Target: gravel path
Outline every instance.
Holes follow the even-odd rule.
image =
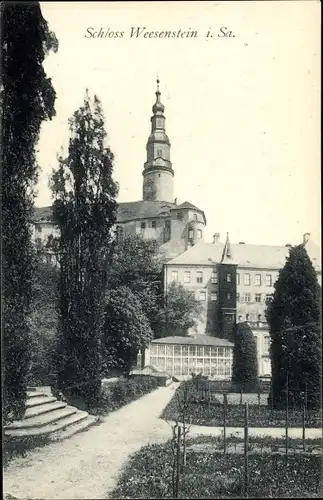
[[[171,384],[170,386],[160,388],[123,407],[107,416],[101,424],[90,429],[86,432],[77,434],[66,440],[33,450],[24,458],[18,458],[11,462],[3,474],[4,492],[22,499],[103,499],[108,498],[108,491],[114,487],[118,473],[129,455],[150,442],[164,442],[171,437],[171,428],[166,422],[158,418],[164,408],[172,397],[178,384]]]
[[[10,463],[3,474],[4,492],[25,500],[32,499],[52,500],[57,499],[105,499],[109,497],[109,491],[114,488],[120,470],[129,456],[147,443],[163,443],[172,436],[170,425],[159,417],[179,385],[174,383],[167,387],[160,388],[108,415],[101,424],[66,440],[33,450],[24,458],[17,458]],[[249,428],[249,435],[268,435],[274,437],[282,437],[285,433],[283,428]],[[208,435],[220,435],[222,428],[192,425],[189,433],[190,437],[201,434]],[[307,429],[306,438],[322,437],[322,429]],[[227,434],[243,435],[243,428],[227,428]],[[301,437],[301,429],[289,429],[289,437]]]

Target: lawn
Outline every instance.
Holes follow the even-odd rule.
[[[203,391],[195,389],[192,385],[187,382],[181,384],[177,389],[173,397],[164,410],[161,417],[170,421],[182,420],[182,413],[180,409],[184,396],[184,391],[185,387],[189,387],[187,408],[186,413],[186,420],[196,425],[213,426],[223,426],[224,416],[223,396],[219,394],[210,393],[210,395]],[[258,399],[258,394],[249,394],[247,395],[242,395],[242,400],[249,403],[248,416],[249,427],[285,427],[285,410],[272,410],[266,403],[266,396],[261,395],[259,406],[256,402]],[[230,427],[243,427],[245,422],[245,404],[239,405],[240,397],[238,394],[227,394],[228,403],[226,409],[226,425]],[[307,428],[320,428],[322,425],[322,412],[318,410],[309,410],[306,414],[306,419],[305,424]],[[289,410],[288,423],[289,427],[302,427],[302,421],[303,415],[301,410]]]
[[[213,440],[205,436],[200,438],[192,438],[187,441],[188,448],[186,466],[181,465],[178,498],[244,498],[244,456],[237,453],[229,453],[225,455],[207,450],[206,444],[216,445]],[[249,454],[249,497],[261,498],[300,497],[320,498],[321,487],[320,483],[322,455],[292,455],[288,457],[287,464],[284,454]],[[119,479],[116,487],[109,497],[114,499],[155,498],[174,498],[172,486],[172,466],[173,456],[169,442],[162,445],[149,445],[142,448],[129,459]],[[200,447],[194,451],[194,445],[204,444],[204,450]]]

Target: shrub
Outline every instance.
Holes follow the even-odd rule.
[[[239,323],[235,326],[234,333],[233,367],[232,374],[232,381],[235,386],[245,392],[250,392],[257,391],[259,387],[258,371],[257,352],[256,342],[253,336],[250,326],[246,323]]]

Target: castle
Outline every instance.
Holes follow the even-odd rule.
[[[232,345],[228,340],[234,324],[241,321],[247,321],[252,328],[257,344],[259,375],[270,375],[269,344],[269,335],[265,317],[266,304],[271,298],[274,291],[274,284],[289,252],[289,246],[251,245],[241,242],[232,245],[227,234],[225,242],[221,242],[219,233],[215,233],[212,244],[204,241],[203,232],[206,225],[205,212],[188,201],[178,204],[174,194],[174,173],[170,153],[171,143],[166,133],[164,107],[161,101],[161,94],[157,80],[156,100],[152,108],[151,130],[146,147],[147,155],[143,170],[143,195],[140,201],[119,203],[116,228],[117,237],[139,234],[145,239],[154,239],[158,241],[160,254],[164,262],[165,291],[171,282],[178,281],[203,303],[203,312],[198,324],[189,341],[201,347],[201,343],[210,342],[203,349],[209,352],[227,352],[226,358],[216,356],[213,360],[217,370],[215,376],[224,378],[228,375],[232,357]],[[170,358],[152,356],[156,366],[163,359],[161,368],[166,370],[166,363],[172,359],[176,375],[187,376],[188,359],[185,353],[179,364],[175,363],[174,353],[181,348],[184,353],[183,340],[174,338],[171,344],[168,338],[156,341],[158,346],[152,344],[151,349],[165,353],[172,346],[172,354]],[[51,207],[35,208],[34,227],[34,236],[45,243],[50,235],[55,235],[56,230],[51,220]],[[321,262],[320,249],[311,239],[308,233],[303,236],[303,241],[321,283]],[[208,357],[202,364],[208,370],[212,359]],[[199,347],[195,347],[194,363],[203,358],[196,355]],[[149,349],[146,353],[146,359],[150,359]]]

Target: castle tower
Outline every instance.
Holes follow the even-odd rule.
[[[224,247],[221,261],[219,265],[219,314],[220,330],[223,338],[231,339],[233,328],[236,322],[236,313],[237,305],[236,301],[237,291],[237,282],[236,278],[237,262],[234,261],[231,249],[228,232],[227,235]]]
[[[148,139],[146,147],[147,155],[147,160],[144,165],[143,176],[143,201],[157,201],[174,202],[173,187],[173,181],[174,173],[170,159],[170,142],[165,130],[165,125],[164,106],[161,102],[160,98],[161,94],[159,88],[159,80],[157,79],[156,101],[152,108],[153,114],[151,118],[151,133]]]

